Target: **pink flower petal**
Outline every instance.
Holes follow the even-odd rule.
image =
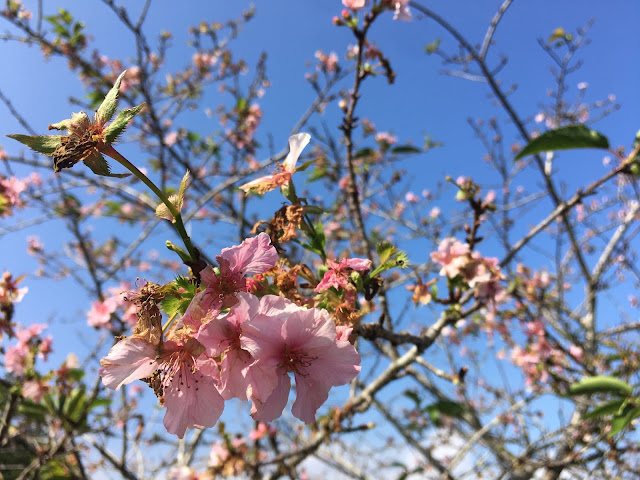
[[[315,422],[315,416],[316,412],[328,398],[328,393],[331,385],[327,385],[316,379],[300,375],[295,375],[296,387],[296,399],[292,407],[292,412],[294,416],[308,424]]]
[[[289,376],[283,368],[277,370],[278,384],[266,401],[262,402],[258,399],[254,398],[251,410],[251,416],[258,421],[269,422],[274,420],[279,417],[286,406],[291,385]]]
[[[128,337],[121,340],[113,346],[106,357],[102,358],[100,362],[102,367],[98,372],[102,379],[103,384],[108,387],[117,390],[124,384],[132,383],[135,380],[148,377],[158,369],[158,363],[155,359],[157,354],[156,350],[153,345],[140,338],[134,337]]]
[[[181,368],[179,373],[174,376],[169,386],[165,389],[164,398],[167,410],[163,423],[169,433],[176,434],[179,438],[183,438],[187,428],[205,428],[214,426],[224,410],[224,400],[220,395],[213,380],[197,372],[193,373],[187,368]]]
[[[229,262],[229,267],[232,272],[241,272],[245,275],[250,276],[267,271],[275,264],[278,258],[276,250],[270,243],[270,237],[265,233],[260,233],[258,236],[247,239],[239,245],[223,249],[218,257],[221,257]]]

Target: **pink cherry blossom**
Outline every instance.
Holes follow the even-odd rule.
[[[19,341],[17,344],[8,346],[5,353],[5,367],[6,371],[15,375],[16,376],[21,376],[24,374],[27,364],[30,349],[28,344]]]
[[[241,292],[246,292],[248,287],[245,275],[251,276],[262,273],[273,267],[278,257],[276,250],[270,243],[270,238],[266,233],[262,233],[257,236],[247,239],[239,245],[223,249],[216,259],[219,265],[220,275],[216,274],[211,266],[206,267],[201,273],[201,284],[206,288],[194,297],[183,319],[184,323],[196,331],[202,323],[203,317],[209,320],[216,317],[222,309],[231,307],[236,301],[236,293]],[[195,316],[196,309],[199,313]]]
[[[324,275],[321,281],[316,287],[314,291],[318,292],[326,290],[332,287],[337,289],[342,288],[346,288],[349,284],[349,276],[352,271],[360,272],[364,272],[370,269],[371,265],[371,261],[367,259],[354,258],[350,259],[343,259],[338,263],[331,260],[327,260],[327,264],[330,268]]]
[[[342,0],[342,4],[347,8],[354,10],[362,9],[365,6],[366,0]]]
[[[246,193],[254,192],[259,194],[263,194],[280,186],[287,185],[290,181],[298,159],[302,151],[309,142],[311,137],[308,133],[299,133],[289,138],[289,145],[290,149],[289,153],[280,167],[280,171],[272,175],[264,176],[238,187]]]
[[[49,385],[45,382],[33,380],[26,380],[22,386],[22,395],[26,398],[31,400],[35,402],[39,402],[44,394],[49,390]]]
[[[167,409],[163,423],[168,432],[183,438],[187,428],[204,428],[214,426],[224,409],[224,401],[218,392],[215,378],[210,375],[216,370],[206,369],[207,376],[199,369],[201,361],[207,362],[207,358],[199,358],[205,348],[193,338],[183,342],[165,341],[159,348],[141,338],[133,336],[121,340],[113,346],[108,355],[100,361],[102,367],[98,372],[102,378],[103,384],[109,388],[116,389],[137,379],[151,377],[151,382],[157,394],[164,399],[164,403]]]
[[[115,312],[117,307],[117,303],[112,296],[102,301],[97,300],[92,303],[91,310],[87,314],[87,321],[88,325],[97,328],[107,328],[110,326],[111,314]]]
[[[238,293],[238,303],[232,307],[228,315],[203,325],[195,337],[206,349],[206,353],[211,357],[222,356],[219,390],[224,399],[229,399],[235,397],[245,401],[251,397],[264,400],[269,396],[275,387],[277,382],[273,373],[273,368],[268,366],[255,365],[255,361],[249,351],[242,348],[241,343],[242,325],[263,312],[260,308],[260,300],[256,297],[247,293]]]
[[[430,256],[432,260],[442,266],[439,275],[453,278],[461,273],[461,269],[468,261],[467,256],[470,251],[469,246],[451,237],[444,239],[440,244],[437,252],[432,252]]]
[[[393,19],[396,20],[411,21],[413,18],[411,12],[409,8],[409,0],[399,0],[394,2],[395,4],[395,11]]]
[[[261,309],[268,314],[261,315],[243,325],[242,347],[250,352],[258,364],[272,367],[278,383],[271,395],[263,402],[253,398],[252,417],[259,421],[271,421],[280,416],[287,402],[290,386],[290,381],[287,372],[293,373],[295,377],[297,395],[292,410],[292,414],[306,423],[314,423],[316,410],[326,401],[331,386],[343,385],[353,379],[360,370],[360,358],[354,347],[349,343],[343,340],[338,341],[335,324],[327,312],[316,308],[306,309],[296,306],[288,300],[269,295],[261,298]]]

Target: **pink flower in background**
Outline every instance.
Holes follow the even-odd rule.
[[[208,376],[199,371],[200,360],[206,362],[207,358],[199,358],[205,348],[193,338],[182,344],[167,340],[158,348],[143,339],[134,336],[125,338],[114,345],[107,356],[101,359],[102,368],[98,371],[104,385],[115,390],[135,380],[150,377],[157,395],[163,397],[167,410],[163,422],[168,432],[183,438],[187,428],[204,428],[214,426],[224,409],[224,401],[218,391],[215,378],[210,376],[211,370],[207,369]]]
[[[354,10],[362,9],[365,6],[366,0],[342,0],[342,4],[347,8]]]
[[[407,192],[407,193],[405,196],[405,201],[407,201],[409,203],[417,203],[421,200],[420,199],[415,193],[411,192]]]
[[[49,388],[48,384],[44,382],[40,381],[32,380],[26,380],[22,386],[22,395],[26,398],[31,400],[35,402],[39,402],[44,394],[48,392]]]
[[[393,19],[396,20],[411,21],[413,18],[411,12],[409,8],[409,0],[399,0],[394,2],[395,4],[395,11]]]
[[[118,306],[117,302],[112,296],[102,301],[97,300],[92,303],[91,311],[87,312],[87,320],[88,325],[96,328],[109,327],[111,320],[111,314],[115,312]]]
[[[263,422],[259,422],[257,428],[249,433],[249,438],[254,441],[264,437],[267,435],[275,435],[276,431],[273,427]]]
[[[231,307],[236,301],[236,292],[247,292],[247,283],[245,275],[251,276],[265,272],[274,266],[278,258],[276,250],[270,243],[270,237],[265,233],[261,233],[257,236],[247,239],[240,245],[223,249],[216,259],[219,265],[220,275],[216,274],[211,266],[207,266],[201,273],[201,284],[206,288],[194,297],[183,319],[185,324],[197,331],[205,315],[208,320],[216,317],[222,309]],[[195,307],[201,312],[197,315],[193,315]]]
[[[27,239],[28,246],[27,247],[27,253],[30,255],[35,255],[43,251],[44,247],[38,236],[28,236]]]
[[[327,260],[327,266],[331,267],[324,275],[321,281],[316,287],[314,291],[318,292],[326,290],[332,287],[337,288],[346,288],[349,284],[349,276],[352,271],[360,272],[364,272],[370,269],[371,265],[371,261],[367,259],[354,258],[352,259],[343,259],[338,263],[331,260]]]
[[[292,414],[306,423],[314,423],[316,410],[326,401],[331,386],[343,385],[353,379],[360,370],[360,358],[354,347],[344,340],[337,340],[336,326],[326,311],[313,308],[309,309],[298,307],[290,301],[278,297],[267,295],[261,299],[261,310],[265,313],[243,325],[242,347],[250,352],[258,365],[271,367],[277,380],[277,385],[269,397],[263,402],[253,398],[252,415],[255,420],[269,422],[280,416],[287,402],[290,388],[290,380],[286,372],[292,372],[295,376],[297,396],[292,409]]]
[[[29,353],[29,345],[23,342],[19,342],[15,345],[8,346],[5,353],[5,367],[6,371],[15,375],[16,376],[20,376],[24,374]]]
[[[263,194],[276,188],[288,184],[295,170],[296,163],[302,151],[309,142],[311,137],[308,133],[299,133],[289,138],[289,143],[290,151],[280,168],[279,172],[274,174],[258,178],[239,187],[242,190],[247,194],[252,192]]]
[[[468,260],[467,256],[470,252],[469,246],[461,242],[454,238],[450,237],[444,239],[440,244],[437,252],[432,252],[430,256],[432,260],[442,266],[439,275],[453,278],[461,273],[461,268],[466,264]]]
[[[375,141],[378,142],[382,142],[391,145],[397,142],[397,137],[396,137],[392,135],[388,132],[378,132],[375,136]]]
[[[13,208],[20,208],[24,206],[24,202],[21,200],[20,195],[27,187],[27,181],[18,179],[14,177],[7,178],[0,176],[0,218],[12,215],[13,213]]]
[[[177,131],[174,131],[170,132],[165,135],[163,140],[165,144],[166,145],[170,147],[174,145],[177,142],[178,138],[178,133]]]

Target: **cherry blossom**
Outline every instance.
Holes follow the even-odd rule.
[[[396,20],[411,21],[413,18],[411,12],[409,8],[409,0],[399,0],[394,2],[395,10],[393,19]]]
[[[206,324],[199,330],[196,337],[206,348],[206,353],[211,357],[222,356],[219,391],[226,400],[235,397],[245,401],[251,397],[265,400],[276,386],[276,380],[272,374],[274,368],[267,366],[255,365],[255,361],[248,350],[242,348],[241,343],[242,325],[261,313],[260,306],[260,300],[256,297],[247,293],[238,293],[238,302],[230,311],[228,315]]]
[[[217,316],[224,308],[228,308],[236,303],[236,293],[248,291],[248,286],[245,275],[250,276],[263,273],[273,267],[278,257],[276,250],[270,243],[270,238],[266,233],[262,233],[257,236],[247,239],[239,245],[223,249],[216,259],[219,265],[220,275],[216,274],[211,266],[207,266],[201,273],[201,284],[206,288],[194,297],[183,319],[184,323],[197,331],[205,318],[209,321]],[[195,311],[200,312],[196,316]]]
[[[362,9],[365,6],[366,0],[342,0],[342,4],[347,8],[354,10]]]
[[[280,186],[287,185],[290,181],[298,159],[303,149],[309,143],[311,136],[307,133],[299,133],[289,138],[289,145],[290,149],[289,153],[280,167],[280,171],[272,175],[264,176],[249,182],[239,187],[242,190],[247,194],[252,192],[263,194]]]
[[[316,410],[326,401],[331,386],[343,385],[353,379],[360,370],[360,358],[356,350],[348,341],[337,339],[336,326],[326,311],[313,308],[309,309],[298,307],[288,300],[269,295],[261,298],[261,309],[264,313],[244,325],[241,340],[242,348],[248,350],[255,359],[257,364],[273,367],[273,374],[277,379],[277,385],[269,397],[263,402],[253,398],[252,415],[255,420],[269,422],[279,417],[286,405],[290,388],[290,382],[287,372],[293,373],[295,377],[297,395],[292,410],[292,414],[306,423],[314,423]]]
[[[439,273],[441,276],[445,276],[452,279],[460,273],[461,269],[467,261],[466,257],[470,251],[469,246],[451,237],[444,239],[440,244],[437,252],[433,252],[429,255],[433,261],[441,265],[442,267]]]
[[[332,287],[337,288],[346,288],[349,284],[349,276],[352,271],[360,272],[364,272],[370,269],[371,265],[371,261],[367,259],[353,258],[351,259],[343,259],[338,263],[331,260],[327,260],[327,264],[330,268],[324,275],[320,283],[316,286],[315,291],[318,292],[326,290]]]
[[[138,379],[150,378],[148,381],[167,409],[164,419],[164,424],[168,432],[183,438],[187,428],[204,428],[214,426],[224,409],[224,401],[218,392],[215,378],[211,376],[212,370],[206,369],[206,375],[199,371],[200,361],[206,364],[207,358],[199,358],[205,348],[193,338],[183,342],[166,341],[157,346],[142,338],[132,336],[121,340],[113,346],[108,355],[100,361],[102,368],[98,371],[105,386],[117,390],[123,385]]]

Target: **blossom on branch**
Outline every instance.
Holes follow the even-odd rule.
[[[327,265],[330,269],[325,273],[321,281],[313,291],[320,292],[333,287],[337,289],[342,288],[344,289],[348,287],[351,272],[364,272],[370,269],[371,265],[371,261],[367,259],[354,258],[350,259],[343,259],[338,263],[331,260],[327,260]]]
[[[288,185],[294,172],[297,161],[302,151],[309,142],[311,137],[308,133],[299,133],[289,138],[289,144],[290,150],[282,165],[279,166],[280,171],[272,175],[264,176],[249,182],[239,187],[242,190],[247,194],[252,193],[256,193],[261,195],[278,187]]]
[[[261,310],[265,312],[243,326],[241,341],[242,348],[248,350],[256,360],[256,365],[272,367],[272,376],[277,379],[277,386],[265,401],[253,398],[252,417],[257,420],[266,422],[271,421],[280,416],[287,402],[290,388],[289,372],[294,373],[297,394],[292,410],[293,415],[306,423],[314,423],[316,410],[327,400],[330,387],[346,384],[360,372],[360,358],[355,348],[342,337],[338,341],[336,327],[328,312],[314,308],[305,309],[279,297],[269,295],[261,298]]]

